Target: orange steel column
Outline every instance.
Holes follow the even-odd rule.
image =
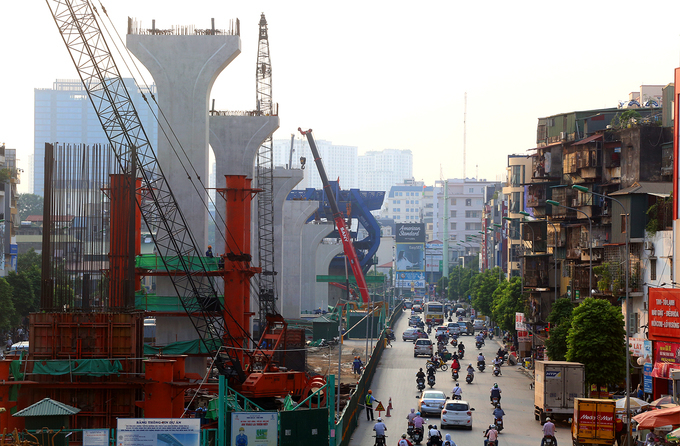
[[[226,187],[223,194],[226,202],[225,214],[226,230],[226,240],[225,253],[230,255],[232,259],[224,258],[224,291],[225,309],[224,320],[231,338],[225,340],[227,344],[240,349],[247,347],[245,334],[249,332],[250,316],[250,278],[255,273],[250,264],[250,237],[251,207],[252,197],[251,180],[242,175],[226,175]],[[242,362],[244,356],[238,349],[238,356]]]
[[[0,382],[4,383],[0,387],[0,407],[7,409],[0,414],[0,429],[7,429],[7,432],[11,432],[15,427],[18,427],[16,418],[12,417],[11,409],[16,406],[17,402],[10,402],[9,397],[10,386],[5,384],[6,383],[10,382],[10,365],[13,360],[0,360]]]
[[[150,382],[144,386],[145,400],[137,405],[144,408],[144,418],[178,418],[182,416],[184,402],[182,397],[183,391],[182,387],[177,388],[172,385],[175,360],[155,359],[145,361],[146,372],[144,377]],[[176,400],[181,401],[178,404]]]

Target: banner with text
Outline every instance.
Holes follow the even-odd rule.
[[[516,312],[515,319],[515,330],[520,331],[527,331],[526,325],[525,322],[525,317],[524,313],[522,313]]]
[[[396,237],[395,241],[398,243],[408,242],[412,242],[425,243],[426,241],[425,224],[419,223],[414,223],[410,224],[406,223],[397,223],[396,226]]]
[[[656,341],[654,344],[654,367],[652,373],[652,377],[659,378],[670,379],[670,371],[680,370],[680,343],[665,342],[661,341]]]
[[[165,446],[179,444],[186,446],[199,446],[200,440],[200,419],[156,419],[152,418],[142,419],[129,419],[117,418],[117,427],[116,446]]]
[[[398,288],[426,288],[426,283],[425,276],[423,272],[397,272],[396,277],[396,282],[395,286]]]
[[[680,300],[680,289],[656,288],[649,288],[649,338],[653,340],[672,338],[680,338]]]
[[[277,446],[278,432],[278,416],[276,412],[232,412],[231,417],[231,445],[262,446]]]

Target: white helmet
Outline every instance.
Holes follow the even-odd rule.
[[[378,417],[377,420],[378,422],[382,422],[382,418],[380,417]]]

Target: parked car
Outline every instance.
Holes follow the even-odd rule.
[[[406,340],[414,341],[421,338],[429,338],[427,334],[422,329],[418,328],[409,328],[403,332],[402,337],[403,341],[408,341]]]
[[[449,336],[458,335],[460,334],[460,327],[457,322],[449,322],[447,325],[448,330],[448,334]]]
[[[458,324],[460,328],[460,334],[463,335],[472,335],[474,334],[474,330],[473,326],[471,322],[461,321],[459,321]]]
[[[414,304],[412,307],[412,312],[418,312],[422,313],[423,312],[423,308],[422,305],[418,304]]]
[[[455,400],[451,401],[447,401],[444,407],[441,411],[441,428],[452,426],[462,426],[470,430],[472,429],[472,413],[475,409],[471,407],[467,401],[459,400]]]
[[[427,390],[422,393],[419,401],[417,410],[421,412],[423,415],[428,413],[433,414],[440,414],[445,405],[448,398],[444,392],[436,390]]]
[[[431,357],[433,353],[433,347],[431,339],[417,339],[414,343],[414,357],[421,355],[425,355]]]

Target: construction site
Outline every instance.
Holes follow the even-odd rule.
[[[241,52],[241,24],[236,18],[227,28],[183,26],[145,28],[130,18],[124,43],[115,42],[102,23],[107,19],[86,0],[47,1],[56,25],[54,38],[61,36],[110,144],[106,145],[62,145],[46,140],[40,311],[29,315],[29,351],[0,360],[1,424],[4,433],[27,433],[23,444],[94,444],[88,430],[121,429],[123,419],[200,419],[200,445],[229,445],[247,423],[235,424],[253,414],[273,414],[276,438],[264,444],[345,444],[356,422],[357,399],[369,381],[384,346],[385,330],[402,311],[390,301],[382,276],[367,277],[380,241],[380,229],[371,212],[381,207],[385,192],[341,190],[337,181],[329,182],[310,130],[300,130],[315,155],[315,162],[325,189],[295,190],[304,170],[273,166],[272,135],[279,127],[278,104],[273,101],[268,29],[265,15],[244,34],[258,38],[254,88],[256,99],[253,110],[237,112],[216,110],[209,102],[213,82]],[[152,147],[118,68],[120,56],[137,60],[152,74],[156,88],[137,84],[158,112],[158,147]],[[210,150],[216,162],[216,187],[212,195],[208,187]],[[364,360],[365,371],[357,376],[350,365],[356,355]],[[214,229],[215,243],[209,247],[208,232]],[[7,436],[5,442],[21,442],[18,435]]]

